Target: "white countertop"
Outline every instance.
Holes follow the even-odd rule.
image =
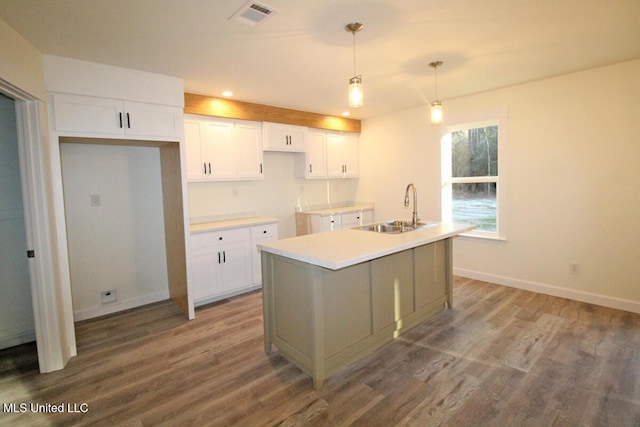
[[[371,203],[356,203],[346,206],[332,207],[322,208],[307,210],[298,212],[302,214],[325,215],[338,214],[348,212],[356,212],[360,210],[374,209],[374,205]]]
[[[250,218],[245,218],[225,220],[193,224],[190,225],[190,232],[195,233],[226,229],[273,223],[277,223],[279,221],[275,218],[265,217],[248,217]]]
[[[388,234],[362,230],[348,229],[312,234],[258,244],[259,248],[264,251],[334,270],[339,269],[401,251],[430,243],[450,237],[472,230],[476,226],[465,224],[449,224],[444,223],[434,226],[397,234]]]

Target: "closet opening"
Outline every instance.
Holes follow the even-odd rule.
[[[125,310],[170,298],[187,317],[189,312],[183,210],[180,151],[178,142],[147,141],[75,137],[59,137],[68,253],[74,318],[76,322]]]

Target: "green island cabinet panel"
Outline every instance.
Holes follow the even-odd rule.
[[[451,238],[402,251],[336,270],[329,269],[283,256],[262,251],[264,306],[265,352],[272,353],[274,344],[282,355],[312,377],[314,389],[320,389],[328,376],[357,361],[409,329],[424,321],[451,303]]]

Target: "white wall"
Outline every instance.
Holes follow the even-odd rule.
[[[406,218],[411,219],[413,205],[404,208],[405,189],[409,183],[413,183],[418,191],[418,215],[423,221],[440,220],[440,210],[439,186],[440,178],[440,162],[438,144],[439,128],[431,128],[428,121],[427,110],[422,108],[416,108],[382,116],[363,121],[360,142],[360,185],[357,196],[359,200],[374,201],[376,209],[376,218],[381,219]]]
[[[43,58],[41,53],[32,45],[16,32],[5,22],[0,19],[0,51],[0,78],[14,86],[42,100],[46,99],[46,94],[44,81]]]
[[[154,147],[140,147],[62,143],[61,148],[62,168],[72,291],[74,312],[76,321],[168,298],[167,269],[159,149]],[[100,292],[116,289],[119,303],[100,305]],[[99,195],[101,206],[91,206],[91,195]]]
[[[458,273],[509,285],[640,312],[640,295],[637,284],[640,273],[640,192],[637,187],[640,182],[640,101],[640,60],[511,87],[443,102],[445,117],[460,116],[482,110],[508,108],[507,242],[493,242],[461,237],[455,241],[454,267]],[[392,217],[398,214],[404,184],[416,180],[419,189],[421,217],[428,219],[439,217],[439,131],[427,125],[427,107],[421,107],[363,121],[360,191],[357,197],[375,201],[377,209]],[[569,274],[569,263],[579,263],[579,275]],[[383,154],[390,149],[407,154],[396,157]]]
[[[129,69],[121,67],[50,55],[44,55],[45,78],[46,89],[51,92],[57,92],[79,94],[108,98],[182,107],[184,106],[184,99],[183,82],[181,78]]]
[[[189,209],[192,221],[210,217],[224,218],[239,215],[252,216],[252,215],[273,217],[279,219],[279,238],[295,237],[295,206],[302,206],[355,201],[358,179],[308,180],[294,177],[294,153],[264,152],[264,179],[256,181],[189,183]]]

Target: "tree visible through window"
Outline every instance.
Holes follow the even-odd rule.
[[[485,127],[469,129],[452,132],[452,158],[451,162],[452,170],[452,218],[454,222],[465,223],[472,223],[478,226],[477,230],[496,232],[496,182],[488,177],[498,177],[498,126]],[[466,178],[458,181],[454,178]]]
[[[501,183],[499,156],[503,142],[501,124],[499,120],[448,127],[442,141],[443,209],[443,220],[458,223],[476,224],[476,228],[471,234],[483,235],[489,237],[501,237],[499,216],[499,191]]]

